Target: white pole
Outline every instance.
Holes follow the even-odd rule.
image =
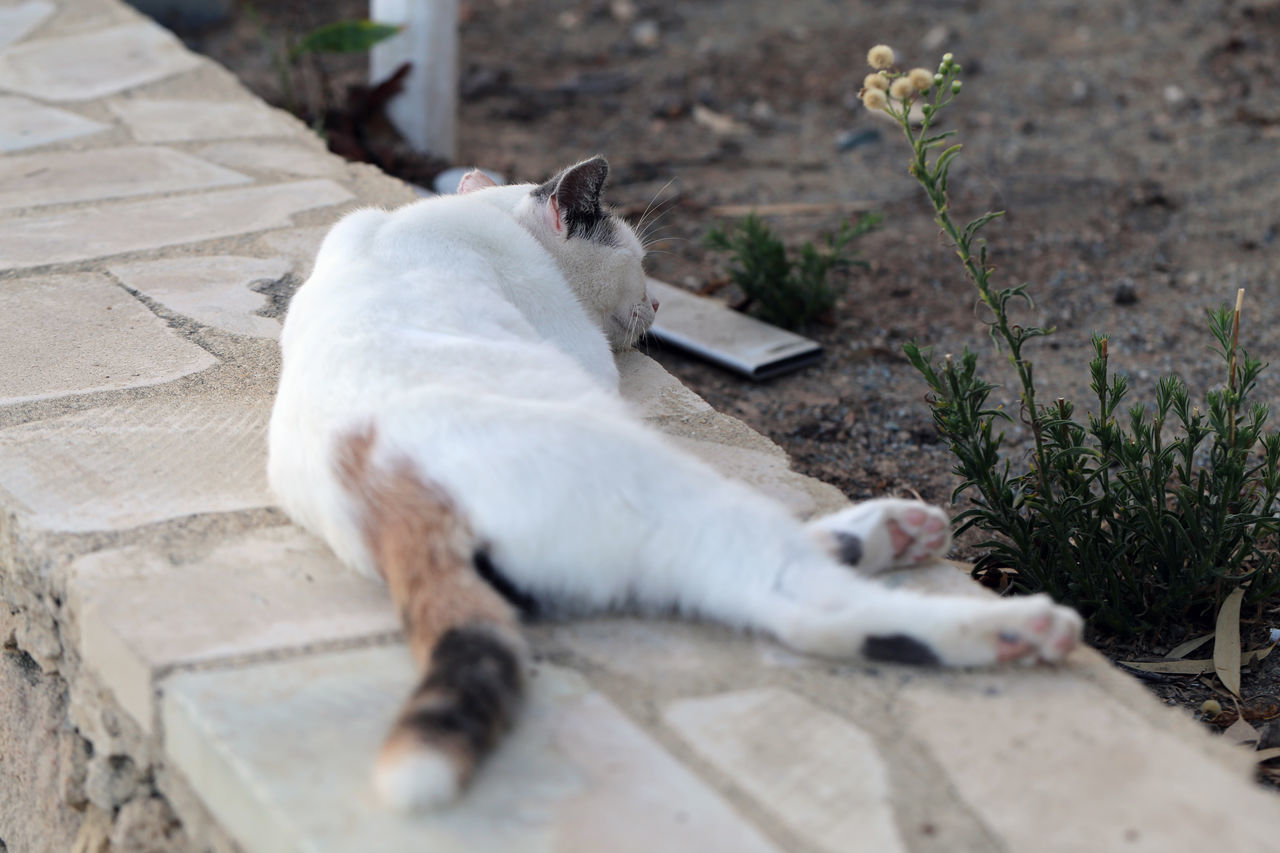
[[[388,103],[387,112],[392,123],[414,149],[452,161],[456,153],[455,129],[458,76],[458,0],[371,0],[371,19],[378,22],[404,26],[403,32],[374,46],[371,52],[371,79],[375,84],[387,78],[403,62],[412,62],[412,67],[401,93]]]

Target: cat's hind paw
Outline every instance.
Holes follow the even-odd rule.
[[[862,572],[872,573],[888,569],[924,563],[944,557],[951,545],[950,521],[943,509],[920,501],[894,498],[884,498],[864,502],[816,520],[808,525],[812,534],[840,561]]]
[[[1023,663],[1058,663],[1080,644],[1083,625],[1081,617],[1072,609],[1055,603],[1046,595],[1041,594],[992,602],[968,619],[953,627],[950,638],[938,644],[944,650],[942,662],[950,665],[965,666],[1016,661]]]

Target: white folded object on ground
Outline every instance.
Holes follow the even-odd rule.
[[[812,364],[822,357],[822,348],[817,342],[733,310],[716,300],[700,296],[650,277],[648,281],[649,294],[662,304],[648,335],[666,344],[690,352],[718,365],[757,380],[768,379]]]

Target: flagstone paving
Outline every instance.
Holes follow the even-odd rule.
[[[117,0],[0,0],[0,281],[0,799],[0,849],[136,850],[153,838],[160,849],[235,851],[929,851],[1264,850],[1280,835],[1280,804],[1249,781],[1249,757],[1214,741],[1086,649],[1059,668],[957,673],[804,659],[767,640],[720,628],[648,617],[531,624],[531,700],[516,729],[456,808],[411,819],[377,806],[368,781],[371,757],[415,676],[383,586],[343,568],[320,542],[284,521],[264,481],[265,431],[277,369],[281,301],[306,274],[327,226],[354,206],[405,204],[414,189],[334,157],[297,121],[253,99],[235,81]],[[621,356],[622,393],[649,422],[710,462],[806,514],[842,507],[839,491],[793,473],[779,448],[693,395],[643,354]],[[961,572],[942,564],[884,578],[889,583],[984,596]]]
[[[205,369],[216,363],[216,358],[168,329],[167,325],[101,273],[89,272],[45,276],[7,281],[0,289],[0,314],[4,316],[5,333],[0,339],[0,362],[7,367],[0,375],[0,403],[12,403],[112,389],[152,385]]]
[[[68,111],[43,105],[27,98],[0,94],[0,151],[7,152],[42,146],[51,143],[100,132],[108,126]]]

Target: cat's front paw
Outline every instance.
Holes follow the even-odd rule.
[[[940,508],[920,501],[894,498],[884,498],[863,502],[810,523],[809,527],[814,536],[841,561],[863,572],[871,573],[893,568],[924,563],[941,558],[948,552],[951,543],[950,522],[945,512]]]
[[[1058,663],[1080,644],[1083,624],[1081,617],[1072,609],[1055,603],[1045,594],[987,602],[974,602],[976,609],[943,632],[944,636],[937,645],[942,663],[955,666],[970,666],[1015,661],[1026,663]]]

